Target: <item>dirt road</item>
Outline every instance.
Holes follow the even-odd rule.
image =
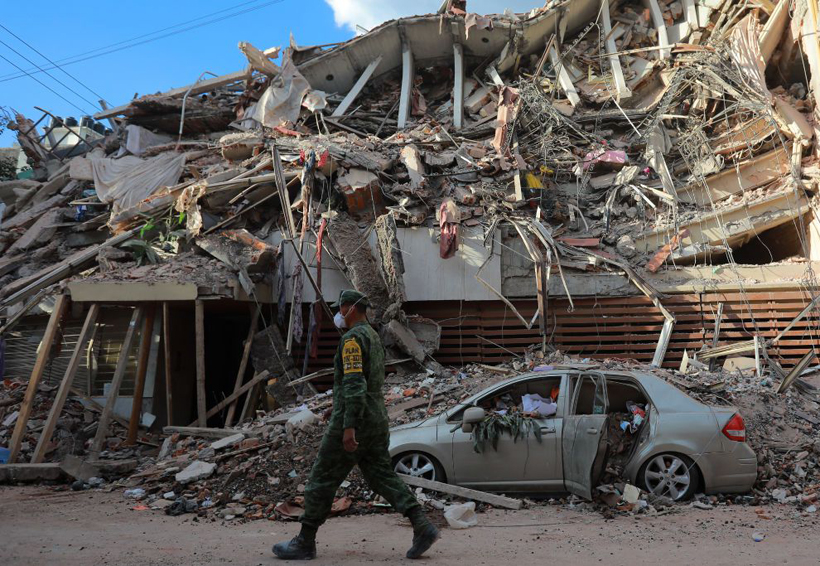
[[[709,566],[766,565],[772,564],[813,565],[820,563],[819,522],[816,516],[799,516],[792,507],[772,507],[768,511],[773,520],[759,519],[750,507],[720,507],[710,511],[687,508],[678,513],[652,518],[622,517],[609,521],[594,513],[575,511],[553,506],[540,506],[516,512],[492,511],[479,515],[479,526],[461,531],[447,529],[424,563],[445,565],[556,564],[579,566],[604,564],[613,565],[704,564]],[[198,521],[192,514],[173,518],[155,510],[133,511],[134,503],[124,500],[121,493],[89,492],[55,492],[47,488],[1,488],[0,493],[0,535],[3,565],[114,565],[121,566],[268,565],[280,563],[269,552],[273,542],[288,538],[298,531],[297,523],[258,521],[242,524]],[[397,514],[333,518],[320,532],[317,565],[409,562],[402,558],[412,534]],[[762,542],[753,542],[754,532],[766,535]]]

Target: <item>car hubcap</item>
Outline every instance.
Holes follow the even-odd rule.
[[[399,473],[435,481],[437,480],[435,467],[430,459],[426,455],[416,453],[403,456],[395,465],[394,470]]]
[[[683,460],[671,455],[662,455],[654,458],[647,466],[645,472],[645,482],[647,487],[653,494],[665,496],[678,501],[683,498],[690,486],[691,478],[689,469]]]

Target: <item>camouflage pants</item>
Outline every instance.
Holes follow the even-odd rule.
[[[407,486],[395,473],[388,450],[389,434],[382,434],[372,438],[359,439],[359,448],[353,453],[346,452],[343,447],[341,434],[328,432],[323,437],[317,458],[312,468],[305,491],[305,512],[299,521],[306,525],[317,529],[327,519],[338,488],[348,475],[354,466],[358,465],[364,477],[371,489],[388,501],[395,510],[404,515],[411,509],[420,505]]]

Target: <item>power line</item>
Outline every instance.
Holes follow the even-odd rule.
[[[92,94],[96,96],[99,99],[105,101],[104,97],[93,90],[84,83],[68,72],[41,52],[6,27],[0,23],[0,28],[4,29],[8,33],[14,37],[50,63],[76,82],[82,86]]]
[[[86,102],[92,105],[93,109],[97,104],[89,100],[58,79],[46,70],[42,68],[34,62],[2,40],[0,40],[0,43],[28,62],[34,65],[48,76],[65,88]]]
[[[25,74],[43,86],[63,100],[76,108],[83,114],[88,114],[87,110],[84,110],[66,98],[46,84],[41,81],[36,77],[26,71],[20,67],[15,63],[4,56],[5,55],[0,54],[0,57]]]
[[[162,39],[225,20],[283,2],[285,0],[272,0],[261,5],[248,8],[216,18],[180,29],[155,37],[98,53],[83,58],[81,54],[59,61],[59,63],[65,66],[92,59]],[[22,73],[6,75],[0,78],[0,82],[5,82],[22,77],[29,73],[22,69]],[[171,29],[229,10],[227,9],[192,20],[178,24],[160,31]],[[130,42],[135,39],[152,35],[160,32],[152,32],[124,42],[119,42],[119,44]],[[230,9],[256,2],[259,0],[254,0],[251,2],[246,2],[235,6]],[[94,53],[107,47],[102,47],[85,53]],[[108,47],[111,47],[119,45],[116,43]],[[47,67],[48,71],[55,67]],[[38,72],[32,68],[31,72]]]

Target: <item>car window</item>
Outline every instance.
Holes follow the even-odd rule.
[[[461,407],[447,418],[447,422],[459,422],[462,418],[463,412],[470,406],[478,406],[483,408],[487,411],[497,411],[502,412],[510,410],[514,407],[520,411],[524,411],[526,398],[526,407],[532,415],[541,418],[553,418],[557,411],[557,402],[561,394],[560,388],[562,376],[553,374],[548,376],[524,380],[490,392],[480,397],[472,404]]]
[[[574,375],[571,380],[572,384],[572,398],[570,410],[570,414],[581,415],[603,414],[607,412],[606,391],[606,386],[605,381],[602,376],[594,374],[583,374],[581,375]]]

